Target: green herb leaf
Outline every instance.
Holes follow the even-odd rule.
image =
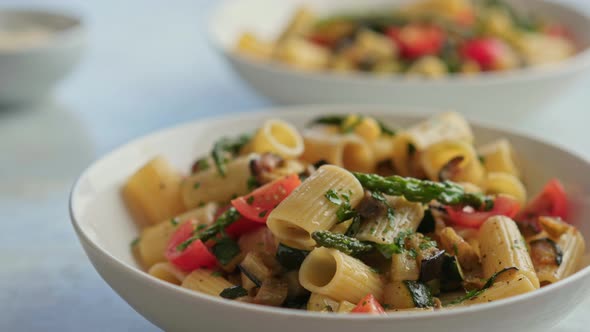
[[[248,291],[241,286],[233,286],[223,290],[219,295],[224,298],[229,299],[235,299],[241,297],[247,296],[248,295]]]
[[[179,222],[176,218],[172,218],[170,221],[173,226],[177,226],[179,223]]]
[[[254,196],[249,196],[246,200],[246,201],[248,205],[252,205],[253,204],[255,199]]]
[[[237,210],[233,207],[231,207],[220,215],[215,222],[205,229],[199,229],[199,227],[195,230],[194,235],[177,246],[177,251],[183,251],[195,241],[200,240],[204,242],[214,237],[218,234],[223,232],[225,228],[238,220],[241,216]]]
[[[215,142],[212,150],[211,155],[219,174],[224,178],[226,174],[226,170],[227,154],[231,158],[235,157],[239,152],[251,139],[251,135],[242,135],[238,137],[233,139],[225,137]]]
[[[381,121],[377,120],[377,124],[378,123],[381,130],[382,134],[389,136],[395,136],[396,134],[395,130],[394,130],[390,128]]]
[[[472,299],[480,295],[487,289],[491,287],[495,282],[499,275],[500,275],[508,271],[518,271],[518,268],[514,267],[507,267],[497,272],[490,277],[486,282],[483,287],[477,290],[473,290],[468,292],[466,295],[451,302],[449,303],[452,304],[458,304],[464,302],[464,301]]]
[[[140,237],[136,237],[130,244],[130,245],[132,248],[138,245],[140,241]]]
[[[240,254],[240,249],[238,245],[235,241],[231,239],[226,237],[219,240],[217,242],[212,248],[212,252],[217,258],[221,265],[226,265],[230,263],[236,256]]]
[[[252,176],[250,176],[247,180],[247,187],[249,191],[251,191],[259,187],[260,185],[257,180],[256,177]]]
[[[193,186],[193,189],[199,189],[201,185],[201,183],[199,182],[195,182]]]

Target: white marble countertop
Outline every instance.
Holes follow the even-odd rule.
[[[67,209],[68,192],[75,178],[89,163],[115,147],[135,137],[163,127],[224,112],[253,110],[270,104],[247,88],[209,47],[204,30],[208,9],[216,2],[201,0],[148,1],[1,0],[0,5],[32,5],[78,11],[84,16],[87,24],[89,45],[84,59],[76,72],[60,85],[54,96],[35,106],[0,110],[0,286],[0,331],[154,331],[159,330],[137,314],[102,281],[85,256],[70,225]],[[590,159],[590,133],[588,126],[590,103],[590,76],[554,103],[510,121],[490,115],[482,120],[516,129],[563,145]],[[590,298],[553,331],[584,331],[590,324]],[[569,0],[589,9],[590,5],[586,0]]]

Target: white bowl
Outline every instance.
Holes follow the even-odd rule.
[[[562,281],[531,293],[491,303],[462,308],[422,313],[398,313],[385,316],[347,315],[330,315],[252,305],[213,297],[178,287],[155,278],[142,271],[134,261],[129,245],[138,232],[119,195],[120,188],[128,177],[152,157],[162,154],[178,167],[188,170],[194,158],[208,151],[212,142],[221,136],[253,131],[267,118],[279,117],[301,127],[311,119],[329,113],[345,113],[363,110],[383,120],[388,124],[401,126],[418,121],[421,117],[414,115],[403,115],[385,107],[318,106],[271,110],[259,113],[235,114],[216,119],[206,119],[164,130],[136,140],[112,152],[88,168],[77,181],[71,193],[70,210],[73,226],[92,264],[108,284],[139,313],[156,325],[167,331],[189,331],[213,329],[213,331],[279,331],[286,332],[317,331],[393,331],[425,331],[435,329],[440,331],[522,331],[528,328],[550,327],[566,316],[590,291],[590,271],[589,267]],[[576,208],[572,218],[586,238],[590,240],[590,223],[585,222],[590,215],[590,163],[558,147],[514,133],[474,125],[475,133],[480,143],[504,136],[511,140],[523,160],[524,172],[529,189],[535,191],[551,177],[558,177],[564,182]]]
[[[0,105],[20,104],[38,100],[47,95],[59,80],[69,73],[79,61],[84,47],[84,33],[80,19],[74,16],[46,11],[22,9],[1,9],[0,14],[0,26],[3,30],[20,29],[32,26],[46,29],[51,35],[46,39],[30,46],[13,49],[6,49],[0,48]]]
[[[590,17],[568,5],[539,0],[508,0],[514,5],[565,24],[573,31],[583,51],[574,57],[550,67],[534,67],[505,72],[481,74],[473,77],[453,76],[436,80],[390,76],[386,77],[377,77],[361,73],[350,74],[322,73],[312,73],[295,70],[275,62],[259,62],[235,53],[234,47],[239,36],[246,31],[251,31],[263,38],[274,39],[282,30],[296,8],[305,3],[319,13],[328,15],[347,10],[375,8],[408,2],[407,0],[326,0],[322,1],[304,0],[228,0],[216,9],[210,20],[210,36],[214,47],[220,51],[238,74],[256,90],[262,94],[279,103],[289,104],[332,103],[390,104],[453,109],[465,112],[510,112],[532,110],[544,104],[563,91],[579,77],[590,72]]]

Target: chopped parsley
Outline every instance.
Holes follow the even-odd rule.
[[[393,226],[395,222],[395,214],[393,209],[382,193],[377,191],[372,191],[371,193],[371,197],[385,205],[387,209],[387,216],[391,226]]]
[[[176,218],[172,218],[170,221],[173,226],[177,226],[179,223],[179,222]]]
[[[213,271],[211,274],[211,276],[217,277],[221,277],[222,275],[223,274],[219,271]]]
[[[195,182],[193,186],[193,189],[199,189],[201,185],[201,183],[199,182]]]
[[[135,239],[131,241],[130,245],[132,248],[138,245],[140,241],[140,237],[136,237]]]
[[[221,265],[227,265],[241,252],[237,242],[227,237],[225,237],[219,240],[218,240],[216,244],[212,247],[212,252],[216,257]]]
[[[248,205],[252,205],[253,204],[255,199],[254,196],[249,196],[246,200],[246,201]]]
[[[336,212],[338,223],[341,223],[345,221],[353,218],[359,214],[351,207],[350,202],[350,193],[339,193],[333,189],[329,189],[325,194],[326,199],[339,207]]]
[[[251,176],[247,179],[247,187],[249,191],[251,191],[255,189],[261,185],[259,183],[256,178],[257,177]]]
[[[211,156],[214,162],[216,168],[219,174],[224,178],[226,174],[226,164],[228,160],[236,156],[240,151],[251,139],[251,135],[242,135],[236,138],[229,138],[225,137],[221,139],[214,143],[213,148],[211,152]]]
[[[394,130],[390,128],[381,121],[377,120],[377,122],[381,130],[382,134],[389,136],[395,136],[396,133],[395,130]]]
[[[495,282],[498,276],[508,271],[518,271],[518,268],[514,267],[507,267],[497,272],[490,277],[486,282],[482,288],[475,290],[468,291],[466,295],[451,302],[450,304],[458,304],[463,302],[467,300],[470,300],[480,295],[487,289],[491,287]]]
[[[193,233],[194,235],[189,238],[177,246],[177,251],[183,251],[195,241],[198,240],[205,242],[210,239],[213,238],[219,234],[224,232],[225,228],[238,220],[241,216],[239,212],[233,207],[231,207],[223,213],[218,217],[214,223],[209,226],[202,229],[197,228]]]
[[[198,170],[202,171],[206,170],[210,168],[210,166],[209,162],[207,158],[204,158],[200,159],[196,162]]]
[[[264,218],[268,212],[269,211],[264,210],[266,211],[262,211],[257,215],[261,218]]]

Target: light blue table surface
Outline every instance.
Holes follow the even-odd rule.
[[[235,76],[208,44],[205,30],[207,14],[216,1],[191,0],[157,1],[146,0],[106,1],[45,1],[0,1],[0,5],[32,5],[76,11],[84,15],[88,33],[88,49],[83,61],[75,72],[61,84],[53,96],[37,105],[20,109],[0,109],[0,331],[155,331],[159,330],[138,315],[102,281],[85,256],[70,225],[67,207],[69,189],[79,173],[95,159],[128,140],[161,128],[187,121],[228,112],[254,110],[271,104],[250,90]],[[588,158],[590,154],[588,123],[590,107],[590,76],[560,99],[512,124],[492,115],[482,118],[486,122],[503,125],[562,144]],[[590,324],[590,298],[554,331],[587,331]],[[590,4],[584,0],[575,1],[590,10]]]

